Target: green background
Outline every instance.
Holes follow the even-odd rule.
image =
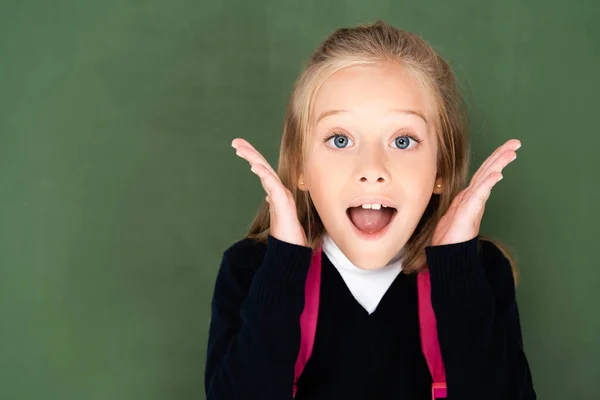
[[[311,51],[334,29],[381,18],[422,35],[452,63],[468,98],[473,130],[472,173],[494,148],[513,136],[523,140],[518,160],[509,166],[488,202],[482,232],[506,243],[519,263],[523,280],[518,292],[525,346],[539,399],[600,399],[600,348],[598,247],[600,202],[598,105],[600,48],[600,4],[595,0],[567,2],[551,1],[310,1],[204,2],[196,0],[110,0],[101,2],[64,0],[56,1],[0,1],[0,399],[204,399],[203,375],[212,288],[223,250],[245,233],[263,195],[259,182],[229,144],[238,135],[249,140],[275,164],[283,116],[291,85]]]

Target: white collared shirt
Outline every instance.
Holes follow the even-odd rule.
[[[329,235],[325,233],[322,239],[322,250],[341,275],[349,290],[360,305],[370,314],[374,312],[383,297],[391,285],[402,269],[402,250],[385,266],[376,270],[363,270],[354,265],[342,252]]]

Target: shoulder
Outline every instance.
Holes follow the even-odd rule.
[[[515,296],[515,279],[513,266],[514,262],[506,249],[496,241],[487,237],[480,237],[479,242],[479,253],[481,262],[484,268],[487,279],[494,292],[497,299],[503,299],[510,302]]]
[[[264,257],[267,248],[266,243],[255,239],[248,238],[244,238],[237,241],[230,245],[223,253],[223,258],[230,263],[235,264],[235,268],[245,268],[256,269]]]
[[[479,255],[482,262],[485,267],[487,273],[494,274],[502,274],[504,275],[509,274],[512,278],[512,267],[513,261],[511,256],[505,248],[495,240],[487,237],[483,237],[479,236]]]
[[[244,238],[235,242],[224,250],[220,267],[217,276],[215,284],[215,296],[222,294],[233,295],[236,297],[244,297],[247,293],[252,282],[255,273],[260,266],[264,257],[266,250],[266,244],[260,241],[248,238]]]

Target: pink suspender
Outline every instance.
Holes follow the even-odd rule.
[[[297,382],[312,352],[315,338],[318,315],[321,277],[321,248],[318,248],[313,254],[306,280],[305,289],[305,303],[303,311],[300,318],[301,338],[300,348],[295,367],[293,394],[295,396],[297,389]]]
[[[432,387],[432,399],[447,397],[446,377],[437,334],[437,328],[435,316],[431,301],[430,273],[428,269],[424,268],[418,273],[417,278],[418,299],[420,331],[422,350],[425,357],[433,380]]]
[[[426,360],[433,379],[432,390],[432,399],[447,398],[447,389],[445,379],[445,373],[437,335],[435,315],[432,307],[429,271],[425,268],[417,275],[419,316],[421,336],[422,350]],[[301,338],[300,348],[295,366],[293,395],[296,395],[298,380],[313,350],[318,314],[321,277],[321,266],[322,252],[320,247],[314,251],[306,280],[305,291],[305,306],[300,318]]]

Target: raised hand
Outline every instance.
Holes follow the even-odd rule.
[[[293,196],[289,189],[284,186],[277,174],[262,155],[249,143],[245,139],[237,138],[232,141],[232,147],[236,149],[236,154],[250,163],[251,169],[260,179],[263,187],[267,195],[266,199],[269,204],[270,216],[270,235],[282,241],[303,246],[307,246],[307,239],[306,234],[298,219],[296,205]]]
[[[522,146],[518,139],[511,139],[494,151],[485,161],[473,176],[468,187],[460,192],[454,199],[447,212],[440,220],[433,234],[432,246],[457,243],[467,241],[476,237],[479,233],[480,226],[486,202],[490,195],[492,187],[502,178],[502,171],[508,164],[516,159],[516,150]]]

